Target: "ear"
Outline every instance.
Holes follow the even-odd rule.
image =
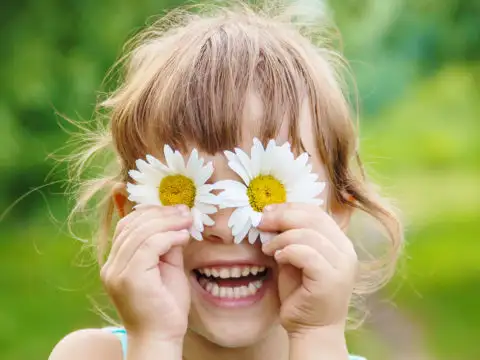
[[[331,202],[330,207],[331,214],[333,218],[341,229],[345,232],[347,231],[354,210],[353,207],[341,203],[334,198]],[[349,196],[351,195],[346,195]]]
[[[128,199],[128,194],[126,190],[126,185],[123,183],[116,183],[112,190],[112,197],[118,214],[122,219],[126,215],[132,211],[133,205]]]

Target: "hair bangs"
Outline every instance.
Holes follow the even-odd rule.
[[[289,50],[267,32],[259,37],[259,27],[242,27],[236,23],[230,24],[226,23],[213,29],[207,25],[202,31],[189,31],[187,36],[179,38],[177,42],[165,44],[169,51],[157,45],[157,49],[170,54],[167,58],[160,53],[155,62],[139,61],[134,57],[145,53],[139,49],[132,57],[132,63],[141,64],[142,69],[136,69],[130,81],[139,85],[143,84],[142,89],[134,94],[124,94],[125,104],[117,102],[112,119],[112,132],[117,144],[135,144],[129,147],[116,146],[126,166],[132,166],[135,160],[150,152],[156,152],[166,144],[182,151],[195,147],[202,151],[212,154],[238,146],[244,138],[242,127],[243,121],[249,121],[255,128],[254,134],[265,143],[277,136],[283,123],[288,121],[289,137],[295,150],[302,149],[298,127],[302,91],[305,82],[300,75],[299,63]],[[250,116],[251,95],[258,97],[261,102],[262,112],[253,119],[244,119]],[[152,46],[147,42],[144,46]]]

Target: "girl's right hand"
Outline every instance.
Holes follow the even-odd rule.
[[[129,335],[157,341],[182,341],[187,328],[190,299],[189,283],[184,271],[182,246],[186,245],[189,239],[188,228],[193,224],[189,208],[185,206],[166,207],[146,205],[139,205],[137,209],[120,220],[117,225],[110,254],[101,271],[101,277],[105,287],[117,310]]]

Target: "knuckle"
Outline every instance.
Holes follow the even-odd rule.
[[[286,211],[284,211],[280,212],[277,216],[277,220],[282,226],[287,228],[291,228],[295,222],[296,214],[286,209]]]
[[[157,245],[160,240],[163,244],[166,241],[168,241],[168,237],[164,236],[166,234],[164,233],[157,233],[149,237],[140,244],[138,248],[138,251],[153,252],[157,252],[159,247]]]
[[[284,204],[284,210],[290,211],[295,209],[297,208],[297,204],[293,202],[289,202]]]
[[[130,278],[125,272],[122,272],[122,273],[116,276],[111,276],[107,284],[105,284],[108,289],[112,292],[118,292],[125,289],[129,288],[129,284],[131,283]]]
[[[154,237],[150,237],[150,238],[144,241],[140,244],[139,249],[141,251],[151,251],[153,247],[152,238],[156,238]]]

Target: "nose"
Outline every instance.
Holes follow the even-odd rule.
[[[232,235],[231,229],[228,226],[228,221],[234,209],[230,209],[219,209],[218,212],[212,215],[211,216],[215,223],[214,225],[210,226],[206,226],[203,235],[204,240],[217,243],[232,244],[234,243],[234,238]]]

